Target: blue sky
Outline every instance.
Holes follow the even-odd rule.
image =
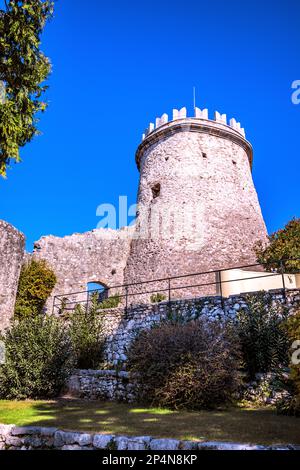
[[[299,189],[300,160],[299,149],[300,107],[291,102],[291,83],[300,78],[300,2],[295,0],[229,1],[217,0],[213,2],[165,0],[104,2],[97,0],[57,0],[54,19],[48,25],[43,38],[43,49],[54,64],[47,95],[49,106],[39,125],[43,133],[21,151],[23,163],[11,167],[7,180],[0,180],[0,216],[24,232],[27,238],[27,249],[31,250],[34,241],[47,234],[62,235],[94,229],[97,224],[96,207],[103,203],[117,204],[119,195],[127,195],[129,204],[136,201],[138,177],[134,156],[144,128],[159,115],[171,112],[172,108],[186,106],[192,112],[192,86],[197,87],[197,106],[209,108],[211,117],[216,109],[241,121],[254,148],[254,179],[269,232],[278,229],[294,216],[300,216]]]

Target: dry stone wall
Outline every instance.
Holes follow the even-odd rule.
[[[106,336],[105,358],[106,362],[114,367],[126,369],[127,354],[131,343],[140,331],[150,328],[171,316],[173,318],[177,316],[185,321],[195,320],[202,316],[211,319],[222,321],[229,318],[234,318],[236,314],[239,310],[247,307],[247,295],[254,296],[258,293],[251,293],[249,294],[242,294],[221,299],[219,296],[214,296],[201,298],[176,300],[169,303],[165,302],[154,304],[146,304],[136,305],[128,308],[127,312],[122,308],[111,309],[102,311]],[[281,304],[285,302],[290,312],[294,312],[296,308],[300,308],[300,289],[288,290],[285,297],[282,290],[269,291],[269,294],[275,303]]]
[[[0,220],[0,331],[8,327],[14,312],[14,308],[20,272],[24,255],[24,251],[25,239],[24,235],[7,222]]]
[[[66,387],[66,391],[70,396],[83,399],[95,400],[95,399],[115,401],[122,401],[130,403],[135,401],[138,395],[138,381],[135,376],[126,371],[108,370],[75,370],[71,377],[69,379]]]
[[[133,436],[101,434],[94,433],[65,431],[54,428],[32,426],[20,427],[13,425],[5,425],[0,424],[0,450],[68,450],[82,450],[86,451],[91,450],[105,450],[109,451],[116,450],[122,451],[126,450],[133,451],[146,450],[150,451],[197,450],[299,450],[300,446],[295,444],[283,445],[265,446],[252,444],[217,442],[189,441],[164,438],[157,438],[149,436]]]

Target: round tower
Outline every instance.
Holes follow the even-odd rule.
[[[207,110],[195,109],[195,117],[187,118],[186,107],[179,110],[173,110],[173,118],[170,122],[166,114],[156,120],[155,126],[152,122],[144,135],[136,153],[136,161],[140,174],[136,231],[125,271],[125,278],[128,283],[181,275],[255,263],[256,259],[253,249],[255,242],[266,239],[267,234],[252,176],[252,145],[246,140],[244,129],[232,118],[228,125],[226,116],[216,112],[214,120],[209,119]]]

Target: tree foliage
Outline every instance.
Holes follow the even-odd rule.
[[[0,10],[0,81],[5,89],[5,99],[0,100],[0,175],[5,176],[7,168],[11,160],[20,161],[19,149],[31,140],[37,132],[37,113],[46,109],[47,105],[41,98],[47,87],[43,85],[51,70],[50,60],[40,51],[40,40],[42,32],[47,21],[53,14],[53,2],[49,0],[10,0],[5,2],[7,6],[6,10]]]
[[[261,242],[258,243],[255,248],[258,262],[264,264],[267,269],[278,269],[280,265],[279,261],[283,261],[285,270],[292,273],[300,270],[300,218],[295,218],[288,222],[284,228],[277,231],[269,236],[269,243],[266,245]],[[284,261],[289,259],[292,261]]]
[[[20,275],[15,308],[15,316],[19,319],[29,316],[35,316],[42,313],[44,306],[56,283],[56,277],[54,273],[44,260],[32,260],[24,265],[23,265]]]

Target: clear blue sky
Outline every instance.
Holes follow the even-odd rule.
[[[117,204],[119,195],[127,195],[130,204],[135,202],[138,182],[138,173],[135,166],[134,155],[144,129],[156,116],[166,112],[170,114],[173,107],[192,106],[192,86],[197,86],[198,107],[209,107],[211,117],[216,109],[241,121],[254,148],[254,179],[269,232],[283,226],[292,216],[300,216],[299,189],[300,162],[299,154],[300,107],[291,103],[291,83],[300,78],[300,2],[296,0],[234,1],[215,0],[211,2],[166,0],[102,2],[98,0],[58,0],[56,4],[55,18],[48,25],[43,38],[43,49],[51,58],[53,67],[48,95],[49,107],[39,123],[43,134],[22,150],[23,163],[11,167],[7,180],[0,180],[0,218],[7,220],[26,234],[28,251],[32,249],[33,242],[46,234],[64,235],[93,229],[97,226],[96,207],[103,202]]]

